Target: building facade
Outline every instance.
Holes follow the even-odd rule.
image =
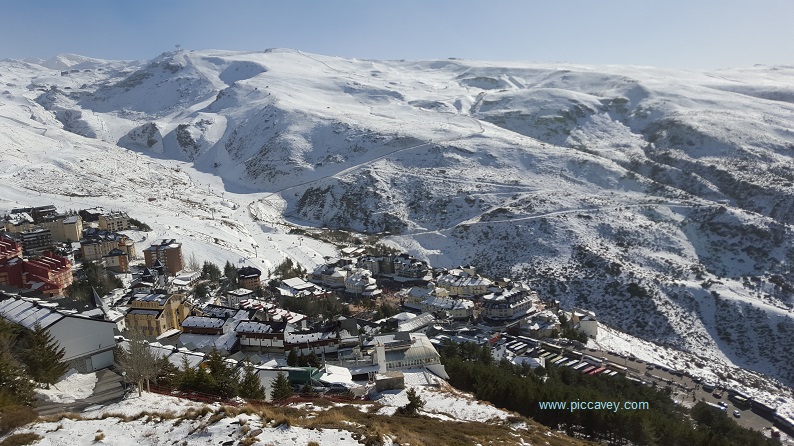
[[[162,264],[169,275],[176,276],[184,267],[184,261],[182,251],[182,244],[173,239],[165,239],[157,244],[153,244],[149,247],[143,250],[144,255],[145,265],[149,268],[153,267],[155,260],[159,260]]]
[[[158,336],[171,329],[181,329],[181,322],[189,316],[192,308],[183,294],[138,294],[133,297],[129,304],[129,310],[125,318],[126,327],[130,330],[138,331],[145,336]]]

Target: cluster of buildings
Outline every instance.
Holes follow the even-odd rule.
[[[135,330],[152,340],[151,347],[171,356],[178,354],[197,364],[213,347],[233,358],[252,357],[264,375],[283,368],[284,359],[291,351],[321,357],[325,365],[348,377],[368,380],[406,368],[423,367],[441,376],[446,376],[435,345],[447,338],[460,341],[489,342],[493,333],[516,330],[529,337],[553,336],[560,328],[557,313],[546,308],[533,290],[505,279],[490,279],[479,274],[473,265],[450,269],[432,268],[428,263],[406,254],[371,256],[361,247],[342,248],[340,258],[328,260],[303,278],[284,279],[275,290],[279,295],[323,299],[334,293],[351,298],[377,299],[385,289],[394,292],[406,312],[381,321],[336,316],[319,321],[280,308],[275,302],[262,300],[262,271],[249,265],[237,271],[236,286],[223,286],[213,303],[198,303],[192,291],[201,278],[199,272],[185,271],[182,244],[174,239],[162,239],[141,250],[145,265],[124,293],[116,293],[112,309],[96,295],[90,308],[78,310],[63,309],[54,302],[8,294],[0,295],[0,316],[27,327],[40,322],[64,345],[69,345],[68,358],[80,370],[92,371],[112,364],[112,335]],[[49,251],[55,241],[79,245],[74,258],[101,263],[106,269],[119,273],[130,273],[132,261],[138,257],[134,241],[121,232],[131,227],[127,213],[90,209],[67,215],[58,214],[53,206],[17,209],[3,219],[5,232],[0,235],[0,285],[40,291],[44,296],[59,296],[72,281],[72,260]],[[594,314],[575,310],[570,320],[592,337],[598,333]],[[468,338],[459,331],[476,322],[487,328],[481,336]]]
[[[24,255],[22,246],[14,240],[0,236],[0,286],[37,291],[42,294],[50,297],[63,295],[65,289],[73,283],[72,264],[68,259],[49,252],[45,252],[38,256],[29,258]]]

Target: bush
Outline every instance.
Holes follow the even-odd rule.
[[[1,408],[0,411],[0,435],[4,435],[19,427],[30,423],[34,421],[38,418],[38,414],[34,410],[26,406],[12,405]]]
[[[15,434],[8,437],[0,443],[0,446],[22,446],[31,444],[38,441],[44,437],[34,433],[24,433],[22,434]]]

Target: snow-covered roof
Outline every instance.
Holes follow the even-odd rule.
[[[182,327],[201,328],[220,328],[224,325],[225,321],[224,319],[214,317],[196,316],[189,316],[181,322]]]
[[[64,317],[64,315],[54,309],[44,307],[20,298],[10,298],[0,302],[0,314],[6,319],[30,329],[34,328],[36,324],[40,325],[43,329],[52,325]]]
[[[229,351],[237,341],[236,333],[232,331],[219,335],[211,335],[188,333],[183,333],[179,339],[180,344],[191,350],[210,349],[214,346],[219,350],[224,351]]]
[[[287,323],[282,322],[269,322],[247,321],[242,321],[235,327],[235,332],[243,334],[248,333],[275,333],[284,332]]]

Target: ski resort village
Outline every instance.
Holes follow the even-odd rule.
[[[666,389],[676,403],[690,406],[699,399],[724,412],[730,407],[734,417],[778,437],[780,430],[791,432],[791,421],[772,406],[723,381],[692,374],[691,369],[649,359],[646,347],[629,345],[617,351],[601,348],[597,315],[583,308],[561,309],[559,302],[545,300],[528,287],[509,278],[484,277],[473,265],[441,269],[382,244],[366,244],[357,234],[346,234],[354,243],[338,245],[337,257],[326,256],[311,272],[288,259],[269,272],[251,266],[217,265],[210,261],[198,262],[176,238],[147,239],[148,225],[122,212],[98,208],[61,212],[52,205],[15,209],[2,217],[3,229],[0,233],[0,314],[6,322],[46,337],[67,375],[55,387],[84,381],[78,395],[48,395],[46,390],[37,396],[39,414],[56,414],[131,397],[143,398],[143,391],[208,404],[238,405],[245,400],[285,405],[321,400],[342,404],[358,401],[384,401],[409,389],[408,405],[417,400],[415,385],[437,387],[450,378],[438,352],[462,344],[470,355],[543,375],[549,367],[563,367],[587,376],[622,376],[640,385]]]
[[[562,311],[557,302],[545,302],[528,287],[505,278],[486,278],[473,265],[450,269],[438,268],[384,246],[340,246],[337,258],[327,258],[309,273],[289,260],[268,273],[251,266],[216,265],[209,261],[192,264],[178,239],[153,240],[148,246],[135,246],[143,225],[123,212],[88,209],[60,214],[54,206],[15,209],[3,218],[4,230],[0,235],[0,284],[5,291],[0,313],[5,319],[29,329],[41,324],[66,350],[65,358],[77,372],[92,372],[114,366],[113,348],[118,344],[124,348],[132,332],[144,337],[154,356],[166,358],[176,368],[186,359],[193,367],[203,362],[212,350],[237,363],[250,359],[266,388],[280,371],[289,372],[291,385],[333,392],[341,389],[362,397],[381,382],[402,386],[401,370],[419,368],[441,378],[448,378],[435,347],[448,341],[469,342],[492,349],[495,358],[544,368],[546,357],[562,364],[562,345],[582,347],[599,332],[595,315],[585,310]],[[587,373],[624,374],[626,367],[586,357]],[[582,354],[567,348],[581,360]],[[295,368],[297,360],[305,368]]]
[[[791,445],[794,426],[794,182],[792,174],[794,68],[765,66],[705,71],[617,65],[481,61],[464,59],[398,60],[351,59],[276,47],[260,51],[176,49],[145,60],[105,60],[64,53],[52,59],[0,59],[0,445],[335,445],[339,444],[482,445]]]

